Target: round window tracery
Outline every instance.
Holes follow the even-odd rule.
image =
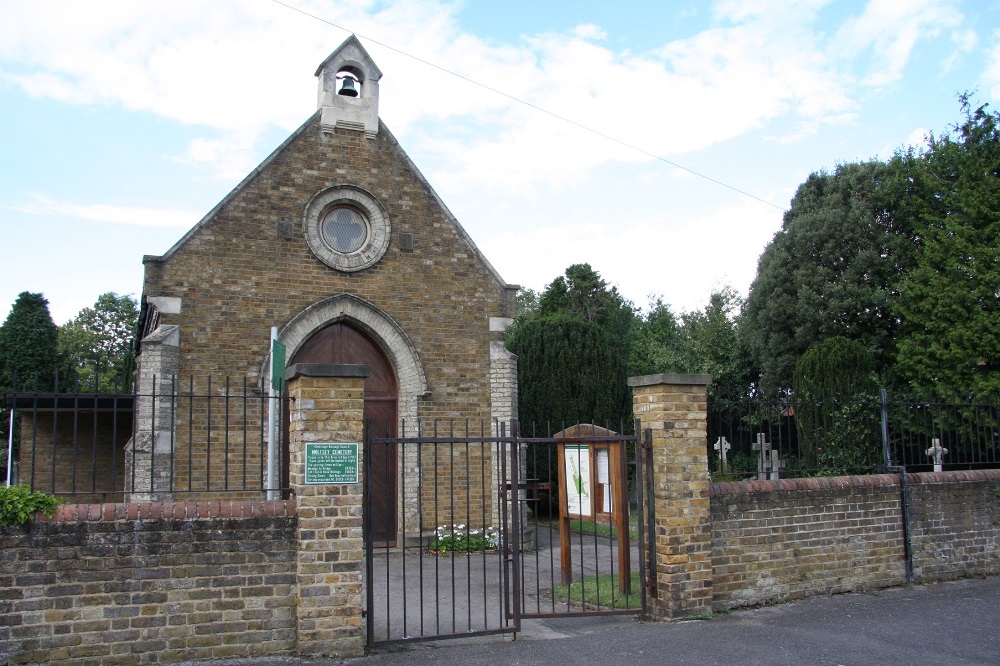
[[[355,186],[344,185],[332,187],[317,194],[307,206],[304,217],[304,232],[308,245],[317,258],[336,270],[348,272],[361,270],[375,264],[387,250],[391,231],[389,219],[380,203],[369,193]]]
[[[354,208],[343,206],[337,206],[325,214],[321,231],[324,241],[335,251],[347,254],[358,251],[364,244],[369,234],[367,219]]]

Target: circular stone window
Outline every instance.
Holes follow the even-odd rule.
[[[359,212],[353,208],[345,206],[334,206],[324,217],[321,227],[321,235],[325,243],[334,251],[344,254],[349,254],[357,251],[363,247],[369,236],[368,220]]]
[[[337,270],[347,272],[362,270],[375,264],[387,250],[391,231],[388,217],[380,204],[368,192],[353,186],[338,186],[326,190],[316,195],[306,208],[304,219],[304,233],[310,249],[324,263]]]

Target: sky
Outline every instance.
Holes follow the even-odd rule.
[[[0,6],[0,317],[5,317],[20,291],[43,292],[56,324],[64,323],[107,291],[141,297],[144,255],[162,255],[316,110],[316,67],[353,32],[380,68],[380,117],[505,281],[539,291],[574,263],[588,263],[640,308],[659,296],[677,312],[704,308],[712,291],[729,286],[747,295],[759,255],[778,229],[797,187],[813,172],[834,170],[838,164],[891,157],[894,151],[946,132],[962,118],[957,95],[972,91],[974,102],[996,105],[1000,92],[1000,0],[643,0],[504,0],[212,0],[10,0]]]

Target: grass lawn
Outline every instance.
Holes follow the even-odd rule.
[[[557,600],[565,601],[568,597],[571,600],[589,604],[604,609],[641,609],[641,584],[638,571],[631,575],[631,593],[627,596],[620,594],[618,586],[618,575],[603,575],[599,577],[587,577],[582,580],[572,582],[568,587],[560,585],[553,588],[553,594]]]
[[[570,522],[570,529],[575,532],[581,532],[585,534],[592,534],[596,533],[598,536],[611,537],[617,537],[617,527],[610,524],[581,519],[572,519]],[[638,539],[637,524],[637,518],[630,516],[629,521],[629,535],[630,541],[634,541]]]

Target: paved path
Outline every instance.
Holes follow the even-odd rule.
[[[398,640],[404,637],[428,636],[500,629],[510,625],[505,616],[504,598],[510,598],[501,576],[502,558],[498,553],[437,557],[416,549],[377,550],[373,557],[374,604],[370,616],[376,641]],[[559,531],[532,524],[534,550],[523,553],[520,575],[522,606],[527,614],[571,610],[554,600],[550,590],[560,581]],[[571,540],[572,579],[577,580],[597,574],[617,573],[618,551],[617,540],[576,533]],[[633,544],[631,551],[631,571],[639,571],[638,547]]]
[[[477,664],[540,666],[662,664],[798,666],[804,664],[862,666],[1000,664],[1000,577],[886,590],[874,593],[816,597],[792,603],[719,615],[710,620],[670,623],[608,618],[555,619],[528,623],[517,639],[490,637],[415,645],[345,661],[306,661],[294,659],[266,659],[197,662],[198,666],[238,666],[242,664],[284,666],[388,666],[426,664],[465,666]]]

